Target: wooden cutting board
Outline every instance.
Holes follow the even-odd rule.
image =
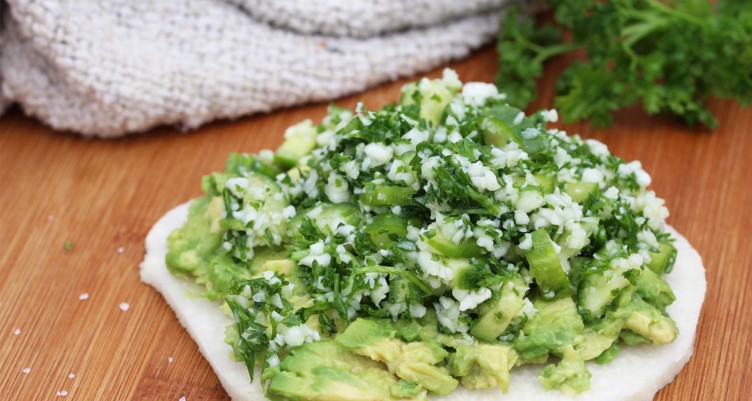
[[[318,122],[325,114],[326,104],[315,104],[229,122],[215,123],[187,134],[171,128],[159,128],[150,133],[114,140],[83,139],[73,134],[55,132],[13,109],[0,119],[0,400],[61,400],[57,392],[66,391],[69,400],[177,400],[184,395],[188,401],[229,399],[215,376],[160,295],[139,281],[138,266],[144,255],[143,239],[154,222],[171,207],[200,195],[200,176],[222,168],[227,154],[232,151],[254,152],[279,145],[285,127],[308,117]],[[712,101],[711,106],[722,124],[715,132],[688,129],[667,118],[648,118],[637,109],[618,114],[614,127],[599,132],[583,124],[563,126],[570,132],[604,141],[614,153],[628,160],[639,159],[653,178],[652,188],[666,201],[671,213],[669,221],[697,247],[707,267],[708,291],[693,358],[672,384],[659,393],[657,400],[742,400],[752,394],[752,306],[752,244],[752,109],[743,110],[733,102]],[[494,51],[490,47],[453,66],[463,80],[492,81],[496,67]],[[352,109],[361,98],[369,109],[397,100],[402,80],[335,102]],[[553,75],[543,78],[541,99],[530,110],[551,105]],[[69,252],[63,248],[67,240],[73,245]],[[440,68],[428,75],[439,76]]]

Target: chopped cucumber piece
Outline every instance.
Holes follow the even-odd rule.
[[[410,204],[413,202],[413,196],[415,191],[410,188],[397,186],[368,183],[364,186],[364,192],[360,197],[360,202],[366,205],[379,207],[388,206],[402,206]]]
[[[670,272],[671,268],[672,268],[676,258],[677,252],[676,248],[672,244],[665,242],[660,242],[658,246],[658,252],[650,251],[651,261],[647,265],[652,271],[659,275],[665,273]]]
[[[285,140],[274,155],[274,161],[281,166],[287,168],[291,168],[295,166],[300,159],[312,152],[316,145],[317,130],[310,120],[307,120],[289,128],[285,133]]]
[[[548,234],[544,229],[539,229],[532,234],[532,247],[524,252],[526,258],[530,266],[530,272],[543,293],[551,291],[558,293],[562,291],[569,290],[569,281],[553,243]]]
[[[298,232],[303,221],[307,217],[311,219],[319,229],[325,232],[329,231],[335,232],[340,225],[344,224],[356,226],[361,222],[363,218],[361,213],[355,205],[344,203],[330,204],[332,203],[321,203],[311,208],[301,211],[294,217],[290,220],[289,226],[292,234]]]
[[[446,238],[439,230],[431,231],[421,236],[425,243],[442,255],[451,258],[466,258],[477,257],[483,254],[485,250],[472,241],[463,241],[459,243],[455,243],[450,239]]]
[[[420,107],[420,117],[431,125],[436,126],[441,122],[446,108],[453,96],[453,92],[438,80],[431,80],[425,79],[419,82],[407,85],[403,91],[401,102],[404,106],[414,104],[418,99]]]
[[[365,227],[365,231],[369,236],[373,243],[381,247],[388,247],[394,242],[404,238],[407,233],[408,220],[392,213],[386,213],[374,217],[372,221]]]
[[[483,304],[480,309],[480,315],[476,323],[471,329],[471,334],[481,340],[488,342],[493,342],[497,341],[498,337],[505,332],[512,320],[518,315],[524,304],[524,297],[528,288],[522,279],[517,278],[505,283],[501,289],[498,298],[489,301]]]
[[[588,199],[591,194],[595,194],[599,189],[598,183],[586,182],[568,182],[565,186],[565,191],[574,201],[579,202],[583,202]]]

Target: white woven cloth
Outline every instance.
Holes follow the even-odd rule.
[[[20,104],[26,113],[35,116],[55,128],[108,138],[169,123],[189,129],[215,119],[224,119],[312,101],[337,98],[398,77],[409,76],[463,56],[494,37],[503,8],[512,0],[378,0],[368,1],[326,0],[166,0],[73,0],[69,1],[7,0],[0,40],[0,98]]]

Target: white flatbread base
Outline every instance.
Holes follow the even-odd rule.
[[[542,366],[524,366],[513,370],[509,393],[502,395],[499,389],[476,391],[461,388],[447,396],[429,398],[444,401],[488,401],[502,399],[515,401],[649,401],[663,387],[670,382],[688,361],[692,354],[697,325],[706,290],[705,270],[700,256],[684,237],[669,227],[676,240],[678,254],[674,270],[665,277],[675,293],[677,299],[667,310],[677,323],[680,333],[676,341],[668,345],[624,347],[615,360],[607,365],[587,364],[592,376],[590,390],[576,397],[568,397],[559,391],[545,391],[536,377]],[[225,326],[232,323],[232,319],[221,312],[217,304],[200,297],[202,288],[190,281],[173,277],[166,268],[167,237],[175,229],[183,225],[187,217],[189,203],[185,203],[168,212],[152,228],[145,241],[146,255],[141,265],[141,279],[159,291],[177,315],[178,319],[198,345],[200,351],[210,364],[230,397],[236,401],[264,400],[259,379],[250,384],[245,364],[230,360],[230,347],[224,343]]]

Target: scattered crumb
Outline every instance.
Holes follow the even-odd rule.
[[[122,247],[118,247],[117,250],[118,253],[121,254],[125,252],[125,248],[121,246]]]
[[[125,312],[126,311],[130,308],[130,305],[128,303],[124,302],[119,305],[120,310]]]
[[[170,364],[174,361],[173,357],[168,357],[167,359]]]
[[[68,376],[69,379],[73,379],[77,376],[73,373],[70,373]]]
[[[18,328],[13,331],[15,332],[13,332],[15,336],[17,336],[21,334],[21,330],[22,329]]]
[[[62,390],[57,392],[57,396],[64,397],[65,397],[69,394],[68,393],[66,390]]]
[[[27,367],[27,368],[22,369],[22,373],[25,374],[29,374],[31,372],[31,368]]]
[[[73,248],[73,243],[70,241],[65,241],[63,245],[65,251],[70,252]]]
[[[83,293],[79,295],[79,300],[87,300],[89,297],[89,293]]]

